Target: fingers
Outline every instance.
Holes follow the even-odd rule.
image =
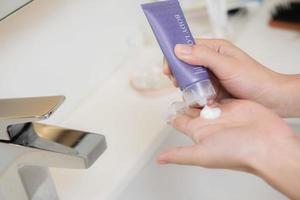
[[[174,50],[177,57],[183,61],[192,65],[201,65],[206,67],[210,69],[219,79],[223,79],[223,77],[227,77],[231,76],[231,75],[234,70],[234,66],[236,65],[232,57],[226,56],[219,53],[213,49],[207,46],[202,44],[191,46],[189,45],[177,44]]]
[[[189,108],[187,109],[186,109],[184,113],[190,117],[193,118],[199,117],[200,115],[200,109],[196,108]]]
[[[167,151],[159,155],[156,160],[160,164],[166,164],[171,163],[185,165],[197,165],[198,161],[199,162],[197,158],[199,157],[198,154],[200,154],[199,149],[199,147],[195,146],[187,146],[185,147],[178,147]]]
[[[163,73],[170,78],[170,77],[172,74],[167,62],[166,59],[163,59]]]
[[[230,42],[226,40],[222,39],[196,39],[196,45],[204,45],[212,49],[218,53],[225,56],[240,58],[245,58],[249,59],[249,56],[242,50]]]
[[[193,119],[187,115],[183,114],[178,114],[173,117],[172,118],[169,123],[170,123],[170,125],[179,131],[185,134],[189,135],[192,130],[191,130],[192,128],[190,124],[191,123]]]
[[[228,41],[227,40],[219,39],[196,39],[195,41],[197,45],[204,45],[214,50],[219,53],[224,55],[228,55],[231,51],[228,49],[234,49],[235,46]]]
[[[225,40],[219,39],[196,39],[196,44],[199,45],[203,45],[208,47],[212,49],[218,53],[224,54],[228,54],[226,52],[230,51],[227,49],[234,49],[235,46],[233,45],[229,42]],[[168,76],[172,75],[172,73],[170,69],[166,60],[167,59],[163,59],[163,73]]]
[[[241,50],[240,50],[229,42],[225,40],[213,39],[196,39],[196,45],[193,46],[180,44],[176,45],[174,50],[177,57],[183,61],[190,64],[195,65],[202,65],[208,68],[221,80],[227,79],[228,77],[232,76],[235,66],[240,65],[236,61],[235,57],[242,57],[243,54]],[[175,86],[177,87],[177,84],[167,63],[165,59],[164,60],[163,69],[163,73],[168,76]]]
[[[200,110],[198,109],[189,109],[185,111],[185,114],[178,114],[174,116],[170,119],[169,124],[180,132],[188,136],[196,142],[200,142],[201,139],[208,135],[216,130],[217,129],[213,129],[220,126],[217,125],[221,122],[221,119],[217,119],[213,120],[203,119],[199,117],[200,115]]]

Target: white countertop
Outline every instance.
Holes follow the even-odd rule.
[[[132,0],[124,2],[120,2],[116,0],[108,1],[99,1],[89,0],[85,1],[77,0],[63,0],[39,1],[33,2],[27,6],[6,19],[0,22],[0,66],[1,70],[0,89],[0,97],[40,96],[43,95],[62,94],[67,97],[67,101],[61,112],[61,117],[53,116],[61,119],[65,112],[70,113],[87,97],[113,75],[116,70],[124,66],[124,62],[133,57],[134,51],[128,51],[129,42],[137,33],[139,27],[135,25],[142,19],[135,17],[140,14],[138,0]]]
[[[0,88],[0,97],[31,96],[58,94],[63,94],[67,96],[65,104],[48,122],[67,127],[80,129],[103,134],[107,137],[108,149],[89,170],[50,169],[61,200],[98,199],[107,199],[120,190],[149,157],[153,149],[164,137],[163,130],[166,126],[164,117],[165,111],[170,102],[179,99],[179,94],[175,93],[157,98],[148,98],[141,96],[131,89],[128,82],[128,76],[134,68],[133,61],[141,48],[138,44],[132,48],[127,41],[140,40],[139,30],[146,22],[139,8],[140,0],[120,1],[106,1],[54,0],[50,1],[35,1],[27,7],[4,21],[0,22],[0,67],[1,71]],[[267,19],[267,12],[260,12],[257,18],[252,18],[237,39],[236,43],[256,58],[273,69],[288,73],[299,73],[300,57],[300,37],[296,33],[270,29],[260,19]]]
[[[87,1],[55,0],[51,1],[35,1],[0,23],[0,66],[1,70],[0,89],[0,97],[5,98],[25,96],[37,96],[62,94],[67,96],[66,103],[46,122],[66,127],[81,129],[106,135],[108,146],[106,151],[89,170],[51,169],[60,199],[106,199],[128,178],[128,174],[134,172],[133,168],[138,166],[141,157],[156,141],[165,125],[165,111],[172,98],[178,99],[177,94],[160,98],[146,98],[138,94],[129,87],[129,75],[132,71],[133,65],[139,65],[134,61],[138,52],[141,39],[139,28],[140,21],[148,27],[139,7],[141,1],[133,0],[124,2],[116,1]]]
[[[164,128],[165,124],[164,113],[171,100],[171,96],[159,98],[144,98],[135,93],[130,87],[128,83],[128,77],[123,75],[129,72],[124,68],[117,72],[114,77],[110,80],[100,89],[95,92],[86,103],[82,106],[67,120],[63,122],[63,125],[70,127],[98,132],[105,134],[108,145],[108,149],[96,162],[88,171],[76,170],[65,170],[57,169],[53,170],[54,177],[59,193],[63,199],[81,199],[80,194],[85,194],[86,199],[105,199],[110,196],[126,183],[150,156],[148,151],[152,149],[164,136],[160,134]],[[179,99],[174,95],[173,99]]]

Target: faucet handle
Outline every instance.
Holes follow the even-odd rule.
[[[9,141],[14,135],[9,134],[8,130],[9,126],[14,125],[43,120],[49,118],[54,111],[62,104],[65,98],[64,96],[50,96],[46,97],[36,97],[24,98],[4,99],[0,99],[0,140],[4,140]]]

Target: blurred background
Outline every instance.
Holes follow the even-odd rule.
[[[28,96],[63,95],[67,97],[66,102],[48,122],[68,127],[104,133],[108,141],[108,149],[92,168],[85,172],[53,169],[52,174],[61,199],[82,199],[82,195],[87,199],[106,199],[119,194],[130,182],[153,156],[156,148],[166,137],[165,111],[172,101],[181,100],[181,95],[161,73],[163,56],[146,19],[139,5],[152,0],[48,0],[0,0],[0,63],[0,98],[7,98]],[[294,4],[300,1],[276,0],[180,0],[182,6],[194,37],[199,38],[224,38],[232,42],[269,68],[282,73],[299,73],[300,65],[300,56],[299,7]],[[249,199],[284,199],[261,182],[252,177],[249,185],[245,184],[239,195],[234,193],[227,194],[222,185],[216,191],[207,190],[212,195],[219,193],[225,195],[223,199],[244,199],[246,193]],[[176,199],[176,187],[156,185],[168,191],[164,199]],[[246,179],[227,177],[237,182],[231,187],[239,187],[240,183],[250,181]],[[136,189],[129,189],[128,199],[139,194]],[[155,174],[151,177],[158,178],[162,176],[151,168],[149,174]],[[207,176],[207,180],[214,176],[211,171]],[[166,145],[174,145],[171,139]],[[221,176],[216,176],[213,180],[218,181]],[[230,183],[225,180],[224,184],[230,187]],[[177,168],[170,176],[175,176]],[[205,199],[212,199],[208,195]]]
[[[62,0],[45,1],[13,0],[0,0],[0,59],[1,74],[0,87],[0,97],[48,95],[60,93],[64,93],[70,100],[66,107],[66,112],[71,111],[91,93],[113,75],[115,71],[129,65],[132,69],[128,75],[129,83],[140,95],[153,96],[160,95],[173,91],[169,83],[161,74],[162,55],[146,20],[139,6],[145,0],[107,1],[79,1]],[[289,1],[269,0],[180,0],[194,37],[211,38],[225,38],[235,43],[257,59],[275,70],[292,73],[294,68],[299,62],[299,57],[296,53],[299,45],[299,32],[292,29],[272,28],[270,22],[278,4],[288,9]]]

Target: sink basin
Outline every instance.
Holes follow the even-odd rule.
[[[288,199],[272,188],[259,178],[250,174],[226,170],[207,169],[199,167],[183,166],[170,165],[168,166],[159,166],[154,161],[154,157],[161,151],[169,147],[179,145],[192,143],[189,139],[170,128],[167,132],[168,136],[151,157],[151,159],[146,162],[144,166],[122,191],[114,199],[131,200],[152,200],[156,199],[181,200],[197,200],[201,199],[206,200],[218,199],[233,200],[244,200],[263,199],[281,200]],[[290,125],[300,134],[300,125],[294,124]]]

